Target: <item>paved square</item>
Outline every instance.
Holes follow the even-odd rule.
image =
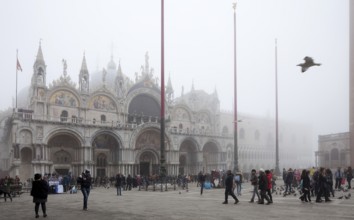
[[[274,204],[268,205],[259,205],[255,203],[252,204],[248,202],[251,196],[249,184],[245,182],[242,196],[239,197],[240,203],[234,206],[231,196],[228,205],[221,204],[224,199],[224,189],[218,189],[204,190],[204,194],[200,196],[200,188],[196,188],[196,184],[190,184],[189,191],[168,189],[170,191],[138,191],[136,188],[131,191],[122,191],[123,196],[116,196],[116,188],[94,188],[91,192],[88,204],[88,211],[82,211],[82,202],[83,198],[80,191],[76,194],[61,194],[49,195],[47,205],[47,219],[69,220],[74,219],[97,220],[132,219],[228,219],[244,219],[248,220],[257,219],[317,219],[322,220],[329,219],[333,220],[338,219],[354,219],[354,198],[346,199],[334,199],[329,203],[302,203],[297,196],[293,196],[283,197],[279,195],[273,195]],[[32,202],[32,197],[28,193],[24,193],[19,197],[15,197],[12,202],[0,200],[0,207],[1,219],[7,220],[34,219],[34,205]],[[40,219],[43,218],[40,210]]]

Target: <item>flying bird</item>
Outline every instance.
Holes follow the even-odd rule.
[[[297,66],[301,66],[301,69],[302,73],[306,71],[307,71],[307,69],[313,66],[318,66],[322,65],[319,63],[315,63],[313,59],[310,57],[307,56],[304,58],[305,62],[297,65]]]

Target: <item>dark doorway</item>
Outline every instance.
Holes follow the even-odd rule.
[[[104,168],[98,168],[97,171],[97,177],[102,177],[102,178],[106,176],[106,173]]]
[[[140,162],[140,175],[147,176],[151,175],[150,174],[150,162]]]
[[[64,176],[69,174],[69,169],[55,169],[56,173],[59,175],[60,175]]]

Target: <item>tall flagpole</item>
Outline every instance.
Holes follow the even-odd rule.
[[[238,130],[237,107],[237,74],[236,55],[236,3],[233,3],[234,15],[234,172],[235,172],[239,171],[238,154]]]
[[[164,74],[164,0],[161,0],[161,105],[160,120],[161,120],[160,124],[161,128],[160,141],[160,173],[161,177],[165,177],[166,173],[165,160],[165,95]]]
[[[279,160],[279,138],[278,119],[278,74],[277,55],[277,39],[275,39],[275,118],[275,134],[276,156],[275,173],[276,175],[280,175]]]
[[[16,98],[15,109],[17,112],[17,94],[18,80],[18,48],[16,51]]]

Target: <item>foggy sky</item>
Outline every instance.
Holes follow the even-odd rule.
[[[349,101],[349,17],[348,0],[238,0],[237,5],[237,54],[238,112],[274,117],[275,109],[274,85],[275,57],[275,38],[278,39],[279,118],[311,125],[315,135],[343,132],[348,131]],[[160,74],[160,20],[161,0],[99,0],[55,0],[51,1],[39,0],[13,0],[1,2],[0,13],[1,40],[0,41],[1,78],[0,111],[10,107],[15,96],[16,50],[19,49],[19,58],[23,71],[18,73],[18,83],[19,89],[29,85],[40,39],[42,39],[42,49],[47,68],[47,85],[54,80],[59,78],[63,71],[62,59],[67,59],[68,73],[74,82],[77,82],[83,56],[85,52],[90,74],[107,66],[112,54],[115,62],[121,62],[123,73],[134,79],[134,72],[140,72],[140,66],[145,63],[144,56],[148,50],[150,58],[150,67],[154,68],[156,77]],[[212,93],[216,87],[218,93],[222,109],[232,111],[233,106],[233,15],[232,0],[165,0],[165,65],[166,83],[170,74],[176,97],[180,96],[183,85],[185,94],[191,90],[193,80],[195,89]],[[311,56],[323,66],[313,67],[303,74],[297,66],[305,56]]]

